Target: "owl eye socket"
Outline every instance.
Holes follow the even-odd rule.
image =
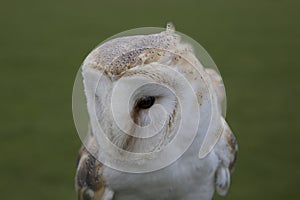
[[[155,97],[151,96],[145,96],[147,97],[143,97],[139,99],[137,103],[137,107],[141,109],[147,109],[151,107],[154,103],[155,101]]]

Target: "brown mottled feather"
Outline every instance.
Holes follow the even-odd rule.
[[[231,173],[233,172],[236,162],[237,152],[238,148],[236,140],[234,135],[230,128],[224,119],[222,117],[222,119],[224,126],[223,134],[215,147],[215,151],[218,157],[220,162],[218,168],[216,172],[216,178],[215,182],[216,188],[217,193],[221,195],[222,196],[226,195],[229,189],[230,184],[231,180]]]
[[[75,184],[78,200],[100,200],[104,199],[105,193],[108,189],[105,184],[102,174],[103,174],[103,164],[98,161],[87,149],[93,152],[97,152],[97,146],[95,143],[94,137],[90,129],[87,135],[85,145],[86,143],[87,147],[83,146],[80,148],[79,153],[76,164],[77,168],[75,180]]]
[[[78,200],[100,200],[104,194],[105,188],[104,180],[102,178],[102,167],[103,165],[92,156],[85,148],[86,147],[81,147],[79,154],[79,157],[77,163],[77,170],[75,183],[77,192]]]
[[[231,152],[231,156],[232,155],[230,160],[229,169],[231,173],[234,171],[237,159],[237,155],[238,147],[236,139],[233,133],[230,131],[231,132],[226,135],[227,136],[227,140],[230,147]]]

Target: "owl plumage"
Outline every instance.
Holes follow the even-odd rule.
[[[221,113],[222,103],[225,97],[225,92],[220,75],[212,69],[205,69],[195,56],[192,48],[187,44],[181,42],[179,37],[172,28],[168,26],[167,31],[157,34],[141,36],[132,36],[117,38],[100,45],[88,56],[83,65],[83,72],[85,91],[90,119],[90,129],[79,152],[75,182],[79,200],[162,200],[178,200],[183,199],[192,200],[196,199],[211,200],[215,190],[219,195],[226,195],[230,185],[230,177],[235,165],[237,148],[236,139]],[[192,114],[194,109],[193,105],[188,105],[187,109],[191,112],[181,113],[183,116],[178,117],[176,100],[172,94],[164,95],[167,91],[163,88],[150,88],[141,89],[142,94],[149,93],[153,96],[162,95],[161,99],[157,98],[156,102],[166,106],[166,117],[168,123],[162,125],[161,133],[150,138],[138,138],[134,135],[126,136],[120,136],[119,130],[114,127],[110,114],[111,110],[104,105],[110,95],[111,96],[112,86],[108,86],[125,78],[125,89],[137,82],[129,82],[135,78],[141,76],[160,84],[166,84],[181,94],[184,99],[187,95],[180,85],[180,76],[170,75],[170,71],[163,66],[170,66],[189,80],[200,104],[200,111],[204,117],[208,106],[213,107],[216,114],[210,114],[206,118],[212,118],[214,122],[204,132],[208,134],[205,138],[201,131],[198,131],[190,145],[177,160],[161,169],[140,173],[123,172],[113,167],[102,164],[99,160],[102,154],[103,149],[96,137],[98,133],[95,123],[100,123],[103,129],[109,133],[107,137],[113,141],[121,149],[134,152],[155,152],[166,145],[169,141],[165,136],[170,135],[171,140],[177,127],[176,123]],[[134,108],[130,111],[130,116],[136,124],[143,126],[149,122],[147,109],[136,110],[136,104],[132,103]],[[99,87],[98,78],[99,74],[104,77]],[[125,125],[132,126],[125,118]],[[136,129],[128,128],[133,132],[139,133]],[[177,146],[172,148],[176,152]],[[93,116],[92,109],[96,110]],[[198,128],[201,129],[201,121]],[[197,69],[192,68],[197,65]]]
[[[77,169],[75,181],[76,189],[78,200],[113,200],[114,192],[105,181],[105,177],[103,175],[103,169],[105,166],[97,160],[88,152],[84,146],[82,146],[78,156]],[[218,162],[214,163],[217,166],[210,166],[213,171],[210,175],[211,179],[207,184],[206,188],[209,188],[208,197],[202,199],[211,199],[214,188],[216,188],[217,193],[223,196],[227,194],[230,184],[230,176],[234,169],[236,161],[237,145],[234,135],[226,124],[226,129],[214,149],[210,154],[214,154],[214,158]],[[169,197],[160,198],[160,193],[158,192],[156,196],[144,198],[142,196],[132,197],[129,196],[123,199],[187,199],[184,194],[177,197],[173,195]],[[191,177],[186,178],[184,173],[182,178],[179,173],[175,180],[183,180],[178,186],[179,188],[183,187],[181,184],[188,185]],[[163,189],[159,192],[171,193],[178,188],[174,187],[170,187],[170,189]],[[135,196],[135,189],[131,189],[132,192],[132,196]],[[93,136],[91,135],[88,137],[93,141]],[[151,175],[146,176],[159,176],[154,173]],[[187,194],[193,192],[186,189]],[[198,173],[196,168],[195,171],[190,173]],[[161,187],[154,184],[153,187]],[[174,175],[177,175],[176,171],[174,171]],[[151,194],[151,190],[149,187],[149,193]]]

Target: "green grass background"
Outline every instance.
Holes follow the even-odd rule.
[[[247,200],[260,199],[299,199],[300,185],[300,119],[299,115],[300,91],[300,60],[299,51],[300,45],[299,0],[223,0],[186,0],[182,1],[170,0],[124,0],[120,1],[72,0],[1,0],[0,13],[0,87],[1,91],[0,118],[0,199],[45,200],[68,200],[75,199],[73,183],[75,160],[80,141],[73,124],[71,105],[72,86],[77,71],[86,55],[99,43],[114,34],[132,28],[147,26],[164,27],[169,20],[175,24],[177,30],[191,36],[206,48],[216,63],[223,77],[227,91],[228,101],[227,119],[235,133],[239,144],[239,157],[230,192],[226,198],[216,197],[215,199]]]

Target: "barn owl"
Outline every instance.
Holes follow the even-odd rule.
[[[79,200],[194,200],[211,200],[215,192],[225,196],[229,188],[231,173],[235,165],[237,145],[234,135],[225,120],[222,108],[225,97],[225,92],[221,77],[215,69],[204,67],[196,55],[194,47],[183,39],[170,23],[166,29],[158,33],[144,34],[118,37],[105,42],[93,50],[84,61],[82,67],[82,75],[87,109],[89,117],[89,129],[79,153],[75,180],[76,190]]]

